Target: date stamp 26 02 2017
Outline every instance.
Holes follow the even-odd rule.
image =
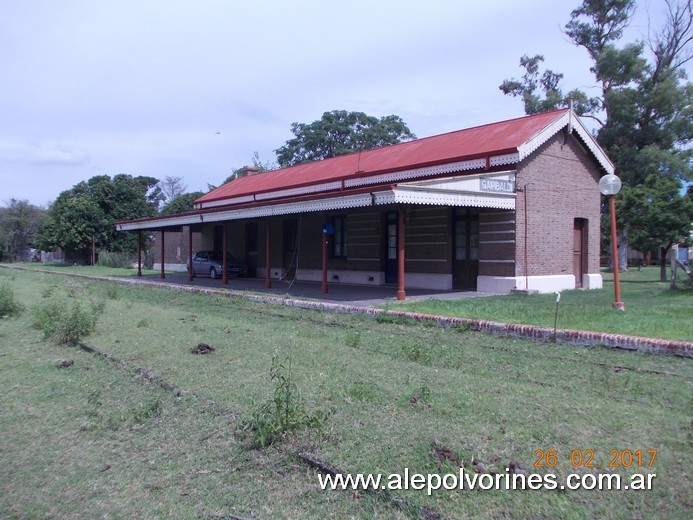
[[[534,453],[535,459],[533,466],[537,468],[574,467],[592,468],[596,467],[623,468],[635,467],[640,468],[654,466],[657,453],[657,449],[639,450],[622,449],[624,450],[613,449],[608,452],[608,462],[599,460],[592,449],[573,449],[564,457],[555,449],[536,449]]]

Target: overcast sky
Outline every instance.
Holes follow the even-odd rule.
[[[570,43],[561,31],[579,0],[351,0],[343,3],[324,0],[63,0],[0,1],[0,204],[13,197],[44,206],[80,181],[102,173],[183,177],[189,191],[206,190],[208,183],[219,184],[236,168],[250,163],[256,150],[262,162],[276,160],[274,151],[291,138],[291,122],[311,123],[330,110],[360,111],[377,116],[399,115],[417,136],[422,137],[524,115],[521,100],[504,96],[498,88],[502,80],[523,75],[518,62],[522,55],[544,54],[546,67],[564,73],[563,89],[583,88],[596,93],[586,53]],[[662,21],[663,0],[642,0],[628,39],[646,34],[648,16],[655,22]]]

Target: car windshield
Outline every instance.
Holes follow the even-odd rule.
[[[210,253],[210,259],[214,261],[221,262],[222,262],[222,253],[218,253],[214,252],[216,253]],[[233,261],[233,257],[229,254],[227,254],[227,262]]]

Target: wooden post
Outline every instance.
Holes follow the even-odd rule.
[[[327,232],[323,229],[322,252],[322,275],[321,294],[328,294],[327,273],[327,252],[328,238]]]
[[[398,281],[397,300],[405,300],[406,295],[405,290],[405,227],[404,210],[400,209],[399,214],[397,248],[398,246],[398,253],[397,257],[398,267]]]
[[[223,270],[222,277],[222,284],[228,284],[227,261],[227,228],[225,224],[223,225],[222,240],[222,272]]]
[[[271,268],[270,264],[271,260],[270,249],[270,222],[267,218],[266,225],[266,274],[265,287],[269,289],[272,286],[271,281]]]
[[[161,261],[160,274],[160,278],[165,278],[165,231],[163,228],[161,231]]]
[[[137,276],[140,277],[142,276],[142,272],[141,268],[142,264],[141,256],[142,252],[142,231],[138,230],[137,252],[138,258]]]
[[[671,262],[670,261],[671,266],[670,289],[676,289],[676,275],[678,255],[678,245],[675,244],[670,248]]]
[[[188,281],[193,282],[192,254],[192,225],[188,225],[188,267],[189,265],[188,274]]]

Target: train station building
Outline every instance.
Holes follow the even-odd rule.
[[[263,278],[268,286],[280,278],[320,282],[325,293],[331,284],[391,286],[398,299],[405,299],[407,287],[506,293],[515,289],[548,292],[577,288],[600,288],[600,206],[599,177],[614,172],[614,166],[572,109],[563,109],[484,125],[380,148],[261,173],[249,169],[246,175],[214,189],[197,200],[193,212],[116,223],[120,231],[131,232],[156,234],[155,265],[165,277],[165,270],[185,270],[195,251],[226,252],[247,268],[247,276]],[[221,283],[229,282],[223,269]]]

